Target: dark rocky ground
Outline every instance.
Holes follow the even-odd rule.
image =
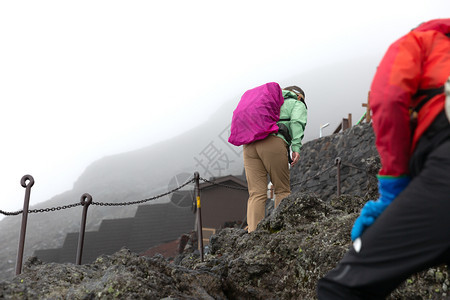
[[[211,237],[209,251],[202,262],[195,247],[187,247],[184,253],[171,260],[158,255],[151,257],[140,256],[125,249],[112,255],[99,257],[94,263],[85,265],[43,263],[33,257],[27,259],[22,274],[0,284],[0,299],[11,299],[316,299],[316,281],[334,267],[350,246],[350,229],[361,207],[367,200],[377,197],[375,174],[379,167],[379,160],[373,146],[373,135],[369,125],[354,127],[346,132],[328,137],[313,143],[305,144],[303,157],[299,167],[290,171],[296,187],[291,195],[282,201],[279,207],[260,223],[256,231],[249,234],[241,228],[224,228]],[[412,276],[390,295],[388,299],[448,299],[449,276],[447,266],[439,266]],[[342,196],[336,196],[335,170],[329,168],[337,155],[351,167],[342,170]]]
[[[29,258],[25,265],[23,273],[12,280],[0,283],[0,298],[11,299],[315,299],[315,291],[317,280],[333,267],[350,245],[349,233],[351,226],[364,199],[351,196],[334,197],[327,203],[313,195],[299,193],[286,198],[272,214],[261,222],[256,231],[249,234],[244,230],[235,228],[225,228],[211,238],[210,253],[206,254],[202,263],[197,252],[188,252],[177,257],[172,262],[158,255],[153,257],[139,256],[124,249],[110,256],[99,257],[94,263],[80,266],[72,264],[44,264],[35,258]],[[393,292],[389,299],[446,299],[449,282],[448,272],[445,266],[427,270],[408,279],[403,285]]]

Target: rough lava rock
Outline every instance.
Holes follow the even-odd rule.
[[[207,272],[187,269],[183,267],[168,263],[160,254],[151,258],[140,256],[122,248],[122,250],[112,255],[99,257],[94,263],[85,265],[43,263],[33,256],[25,264],[23,274],[16,277],[10,282],[1,283],[0,298],[9,299],[159,299],[163,298],[182,299],[227,299],[222,291],[222,282],[220,277],[211,272]]]
[[[202,262],[197,251],[183,253],[172,262],[159,255],[152,257],[139,256],[125,249],[109,256],[101,256],[92,264],[83,265],[43,263],[33,257],[26,262],[23,273],[12,280],[0,283],[0,298],[11,299],[226,299],[316,299],[316,281],[336,265],[350,245],[349,233],[359,207],[364,203],[365,199],[352,196],[336,197],[327,203],[312,194],[300,193],[290,196],[282,201],[279,207],[259,224],[256,231],[250,233],[238,228],[224,228],[210,238],[210,250]],[[446,265],[411,276],[387,299],[446,299],[449,280]]]

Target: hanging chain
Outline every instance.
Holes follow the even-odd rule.
[[[294,183],[291,185],[292,187],[298,185],[302,184],[321,175],[329,171],[333,168],[334,168],[334,165],[333,165],[328,168],[320,172],[315,175],[308,178],[300,182]]]
[[[194,182],[196,179],[190,179],[182,185],[171,190],[153,197],[137,201],[114,203],[92,202],[91,205],[104,206],[125,206],[129,205],[140,204],[154,200],[158,199],[171,194],[177,191]],[[49,208],[37,209],[33,209],[27,211],[30,213],[34,213],[51,212],[63,210],[83,205],[79,202],[73,204],[55,207]],[[200,177],[201,181],[214,185],[224,187],[229,189],[242,190],[248,191],[248,188],[242,187],[238,187],[219,183]],[[336,166],[333,165],[328,168],[300,182],[295,183],[291,184],[291,187],[296,186],[302,184],[323,174],[329,171]],[[0,209],[0,214],[8,216],[13,216],[18,215],[23,213],[23,210],[12,212],[7,212]],[[366,172],[367,176],[367,170],[352,165],[346,164],[341,164],[344,166],[360,170]]]
[[[124,202],[120,203],[110,203],[96,202],[92,202],[91,205],[106,206],[122,206],[129,205],[140,204],[160,198],[166,196],[175,192],[181,189],[189,184],[194,182],[194,179],[190,179],[190,180],[186,182],[180,186],[169,191],[153,197],[137,201]]]
[[[138,204],[143,203],[163,197],[175,192],[181,189],[189,184],[194,182],[194,178],[189,180],[180,186],[171,190],[167,192],[150,198],[137,201],[126,202],[120,203],[112,203],[92,202],[91,205],[106,206],[120,206]],[[57,207],[38,209],[34,209],[28,210],[28,213],[34,213],[51,212],[58,211],[75,207],[83,205],[80,202],[72,204]],[[18,215],[23,213],[23,210],[18,211],[14,212],[7,212],[0,209],[0,214],[8,216],[13,216]]]

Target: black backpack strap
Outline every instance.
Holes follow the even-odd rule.
[[[444,86],[440,86],[442,87],[427,89],[417,91],[414,97],[418,97],[426,95],[426,97],[415,107],[414,107],[413,111],[417,112],[431,99],[437,95],[444,93]]]
[[[292,138],[289,132],[289,131],[288,127],[284,124],[283,123],[279,123],[278,126],[279,128],[278,133],[282,135],[284,137],[288,144],[291,144]]]

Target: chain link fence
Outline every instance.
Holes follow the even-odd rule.
[[[91,205],[102,206],[107,206],[111,207],[116,206],[124,206],[140,204],[146,203],[172,194],[177,191],[185,187],[190,184],[195,182],[195,178],[191,178],[183,184],[167,192],[159,194],[155,196],[148,198],[140,200],[135,201],[123,202],[115,203],[117,202],[92,202]],[[28,210],[28,213],[36,213],[53,212],[72,208],[82,206],[81,202],[50,208],[32,209]],[[291,183],[291,187],[298,186],[306,183],[309,181],[319,177],[326,173],[330,172],[337,166],[334,164],[324,170],[320,171],[314,175],[307,178],[299,182]],[[243,190],[248,190],[245,187],[233,186],[217,182],[200,177],[200,180],[203,182],[218,186],[224,187],[228,189]],[[363,172],[368,176],[367,170],[363,168],[357,167],[351,164],[341,163],[341,167],[346,167],[356,169]],[[0,210],[0,214],[7,216],[14,216],[22,214],[23,210],[11,212]]]
[[[80,202],[61,206],[37,209],[28,209],[29,197],[31,187],[35,180],[29,175],[25,175],[22,179],[22,186],[26,188],[26,195],[24,205],[24,210],[9,212],[0,210],[0,214],[7,216],[14,216],[22,214],[22,226],[19,244],[18,259],[16,267],[16,275],[20,274],[22,266],[23,250],[27,221],[27,215],[30,213],[45,213],[59,211],[76,207],[83,206],[83,215],[81,225],[77,255],[77,264],[81,264],[81,260],[85,230],[86,216],[89,205],[104,206],[112,207],[133,205],[146,203],[172,194],[193,183],[195,184],[196,199],[193,199],[193,211],[196,215],[197,220],[196,223],[200,224],[198,230],[201,237],[201,229],[200,196],[200,192],[202,188],[199,184],[200,181],[211,185],[223,187],[228,189],[243,190],[248,190],[247,187],[229,185],[217,182],[200,177],[197,171],[194,176],[182,184],[164,193],[148,198],[136,201],[120,202],[94,202],[89,194],[85,193],[82,197]],[[291,187],[304,184],[311,180],[321,176],[326,173],[330,172],[337,167],[337,183],[338,197],[340,194],[340,168],[343,167],[353,168],[365,172],[367,176],[367,180],[369,180],[367,170],[348,164],[342,163],[340,158],[336,158],[335,164],[299,182],[291,183]],[[203,261],[203,246],[199,245]],[[27,186],[24,182],[29,179],[32,183]],[[90,201],[84,201],[87,197]]]

